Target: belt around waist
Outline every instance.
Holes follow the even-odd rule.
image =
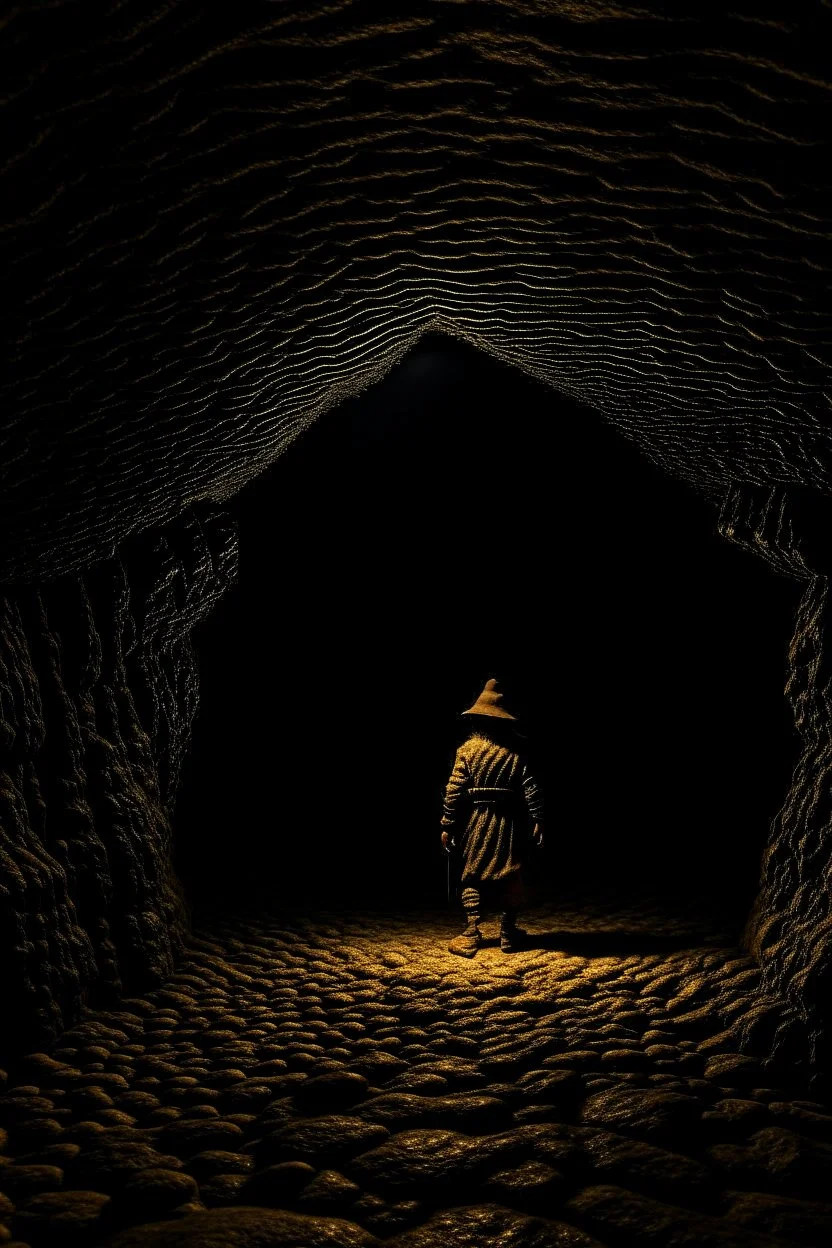
[[[468,790],[469,797],[473,805],[484,805],[502,803],[516,799],[517,795],[514,789],[503,787],[473,786]]]

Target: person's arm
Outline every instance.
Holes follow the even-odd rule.
[[[443,814],[440,822],[442,830],[441,837],[442,844],[445,849],[449,850],[453,841],[453,832],[456,826],[460,807],[470,782],[470,774],[464,754],[458,749],[455,759],[454,765],[446,786],[443,809]]]
[[[522,772],[522,782],[525,799],[530,816],[533,822],[532,838],[538,847],[542,847],[544,839],[544,824],[543,819],[544,813],[543,794],[533,775],[525,763]]]

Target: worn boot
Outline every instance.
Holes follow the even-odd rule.
[[[513,953],[526,947],[528,942],[528,933],[523,929],[517,926],[515,915],[509,912],[504,914],[501,919],[500,932],[500,948],[503,953]]]
[[[482,944],[482,934],[476,923],[469,923],[464,932],[450,941],[448,948],[450,952],[466,958],[473,958]]]
[[[482,934],[479,927],[480,919],[481,902],[479,889],[468,886],[463,889],[461,898],[466,915],[467,923],[465,931],[451,941],[448,947],[449,951],[462,957],[473,958],[482,944]]]

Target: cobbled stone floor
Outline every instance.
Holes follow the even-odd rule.
[[[245,1248],[389,1245],[393,1248],[533,1248],[647,1245],[686,1248],[832,1244],[832,1108],[771,1082],[752,1059],[739,1055],[726,1029],[755,983],[755,970],[726,935],[691,914],[617,910],[583,904],[540,907],[526,919],[532,947],[514,955],[501,954],[495,939],[470,963],[445,951],[457,920],[445,913],[214,916],[199,928],[179,969],[165,987],[108,1012],[90,1013],[51,1054],[32,1054],[12,1066],[0,1101],[0,1243],[50,1247]]]

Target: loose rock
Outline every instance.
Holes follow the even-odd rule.
[[[143,1220],[166,1212],[187,1202],[197,1199],[199,1192],[196,1180],[184,1171],[148,1168],[134,1173],[126,1182],[117,1198],[119,1210],[141,1213]]]
[[[782,1242],[765,1234],[746,1230],[735,1223],[655,1201],[614,1186],[598,1186],[585,1189],[568,1202],[567,1208],[603,1240],[642,1247],[671,1248],[782,1248]]]
[[[102,1217],[110,1202],[110,1198],[102,1193],[76,1190],[44,1193],[31,1199],[24,1208],[18,1210],[12,1220],[12,1232],[18,1239],[37,1245],[45,1242],[59,1244],[68,1248],[85,1248],[98,1232]]]
[[[587,1099],[580,1114],[580,1120],[585,1123],[606,1126],[617,1131],[628,1132],[649,1140],[670,1141],[680,1132],[690,1132],[700,1116],[703,1108],[701,1102],[696,1098],[682,1094],[623,1086],[613,1086],[608,1089],[594,1094]]]
[[[386,1248],[483,1248],[487,1245],[497,1245],[501,1248],[605,1248],[602,1244],[584,1231],[564,1223],[527,1215],[498,1207],[492,1204],[461,1207],[434,1214],[425,1224],[386,1241]]]
[[[270,1156],[274,1159],[297,1159],[314,1162],[319,1165],[338,1161],[371,1148],[387,1138],[390,1133],[384,1126],[355,1117],[339,1115],[326,1115],[296,1121],[288,1124],[264,1139],[257,1158]]]
[[[316,1248],[373,1248],[380,1241],[355,1224],[344,1220],[306,1215],[273,1209],[240,1207],[208,1210],[191,1214],[183,1219],[148,1224],[123,1231],[107,1242],[106,1248],[228,1248]]]

